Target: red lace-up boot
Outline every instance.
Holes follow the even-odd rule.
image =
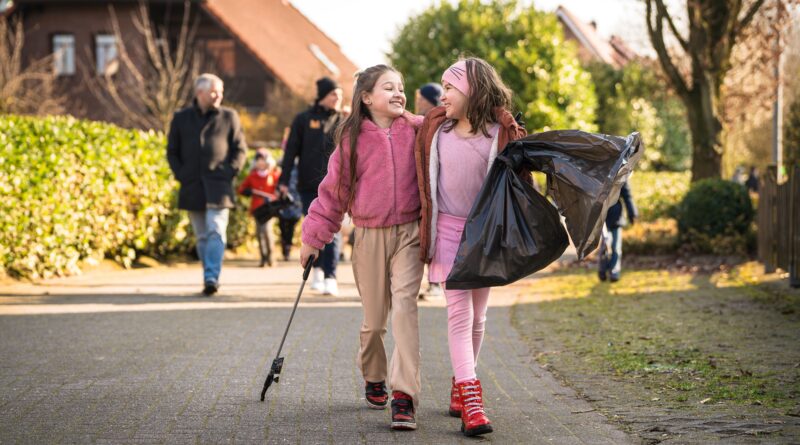
[[[453,376],[452,380],[451,393],[450,398],[449,415],[457,418],[461,417],[462,407],[458,389]]]
[[[481,382],[477,379],[474,380],[463,382],[457,384],[462,408],[461,414],[462,424],[462,432],[469,437],[493,432],[491,423],[485,414],[483,402]]]

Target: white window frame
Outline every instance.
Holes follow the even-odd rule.
[[[309,44],[309,49],[312,53],[332,74],[337,77],[340,75],[340,69],[317,45],[312,43],[313,44]]]
[[[114,72],[107,72],[110,66],[119,56],[116,36],[112,34],[97,34],[95,37],[95,49],[96,71],[98,75],[102,76],[108,74],[114,74]]]
[[[53,62],[53,67],[54,73],[58,76],[75,75],[75,35],[62,33],[63,34],[53,34],[52,39],[53,51],[54,55]]]

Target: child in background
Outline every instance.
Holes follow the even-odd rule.
[[[264,203],[265,199],[276,200],[275,192],[280,174],[280,170],[276,168],[277,164],[275,160],[265,148],[259,148],[256,153],[252,170],[239,187],[237,192],[242,195],[251,197],[250,211],[252,215],[254,210]],[[273,238],[273,225],[271,220],[260,225],[256,219],[256,233],[259,245],[260,257],[260,268],[266,265],[273,266],[272,248],[274,243]]]
[[[386,386],[387,377],[392,390],[391,413],[391,428],[398,430],[416,430],[415,412],[421,387],[417,296],[421,282],[423,265],[419,258],[419,218],[420,206],[414,158],[414,140],[422,118],[405,111],[406,99],[400,74],[394,68],[378,64],[358,74],[353,94],[352,113],[336,131],[336,149],[330,157],[326,175],[318,189],[318,197],[312,202],[302,227],[301,265],[305,265],[311,256],[318,258],[319,252],[339,232],[345,213],[350,213],[356,229],[352,266],[363,309],[358,363],[365,381],[366,404],[372,409],[385,409],[388,401]],[[387,365],[384,337],[390,312],[395,347],[390,365]]]

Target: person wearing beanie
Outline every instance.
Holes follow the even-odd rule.
[[[341,90],[341,88],[334,80],[326,76],[327,77],[323,77],[316,81],[317,93],[315,103],[318,103],[324,99],[332,92],[336,90]],[[341,104],[341,98],[337,101]],[[339,97],[341,97],[341,91],[339,93]]]
[[[416,91],[415,100],[415,113],[424,116],[427,112],[436,107],[441,105],[441,97],[443,93],[442,87],[437,83],[427,83]]]
[[[279,188],[283,194],[289,193],[289,185],[293,170],[297,169],[297,188],[302,202],[303,214],[306,215],[310,204],[317,196],[317,190],[327,171],[328,160],[335,147],[333,137],[335,128],[345,119],[340,110],[343,96],[342,88],[336,81],[328,77],[322,77],[316,81],[317,92],[313,105],[295,117],[290,128],[282,164],[282,172],[279,182]],[[341,235],[337,234],[333,241],[325,246],[322,250],[312,276],[311,288],[327,295],[338,295],[338,288],[336,277],[336,271],[341,245]]]

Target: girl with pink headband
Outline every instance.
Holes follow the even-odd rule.
[[[443,105],[430,111],[426,116],[416,142],[417,173],[421,202],[420,243],[422,260],[429,264],[429,282],[444,284],[453,264],[468,214],[488,172],[498,153],[508,142],[526,136],[525,130],[518,125],[511,113],[511,93],[494,69],[481,58],[469,58],[458,61],[444,71],[442,78],[444,90]],[[493,428],[484,410],[482,385],[476,374],[476,365],[484,335],[489,293],[490,289],[456,290],[445,287],[448,317],[448,340],[453,376],[449,412],[451,416],[461,417],[461,430],[468,437],[492,432]],[[530,182],[530,172],[520,172],[521,176]]]

